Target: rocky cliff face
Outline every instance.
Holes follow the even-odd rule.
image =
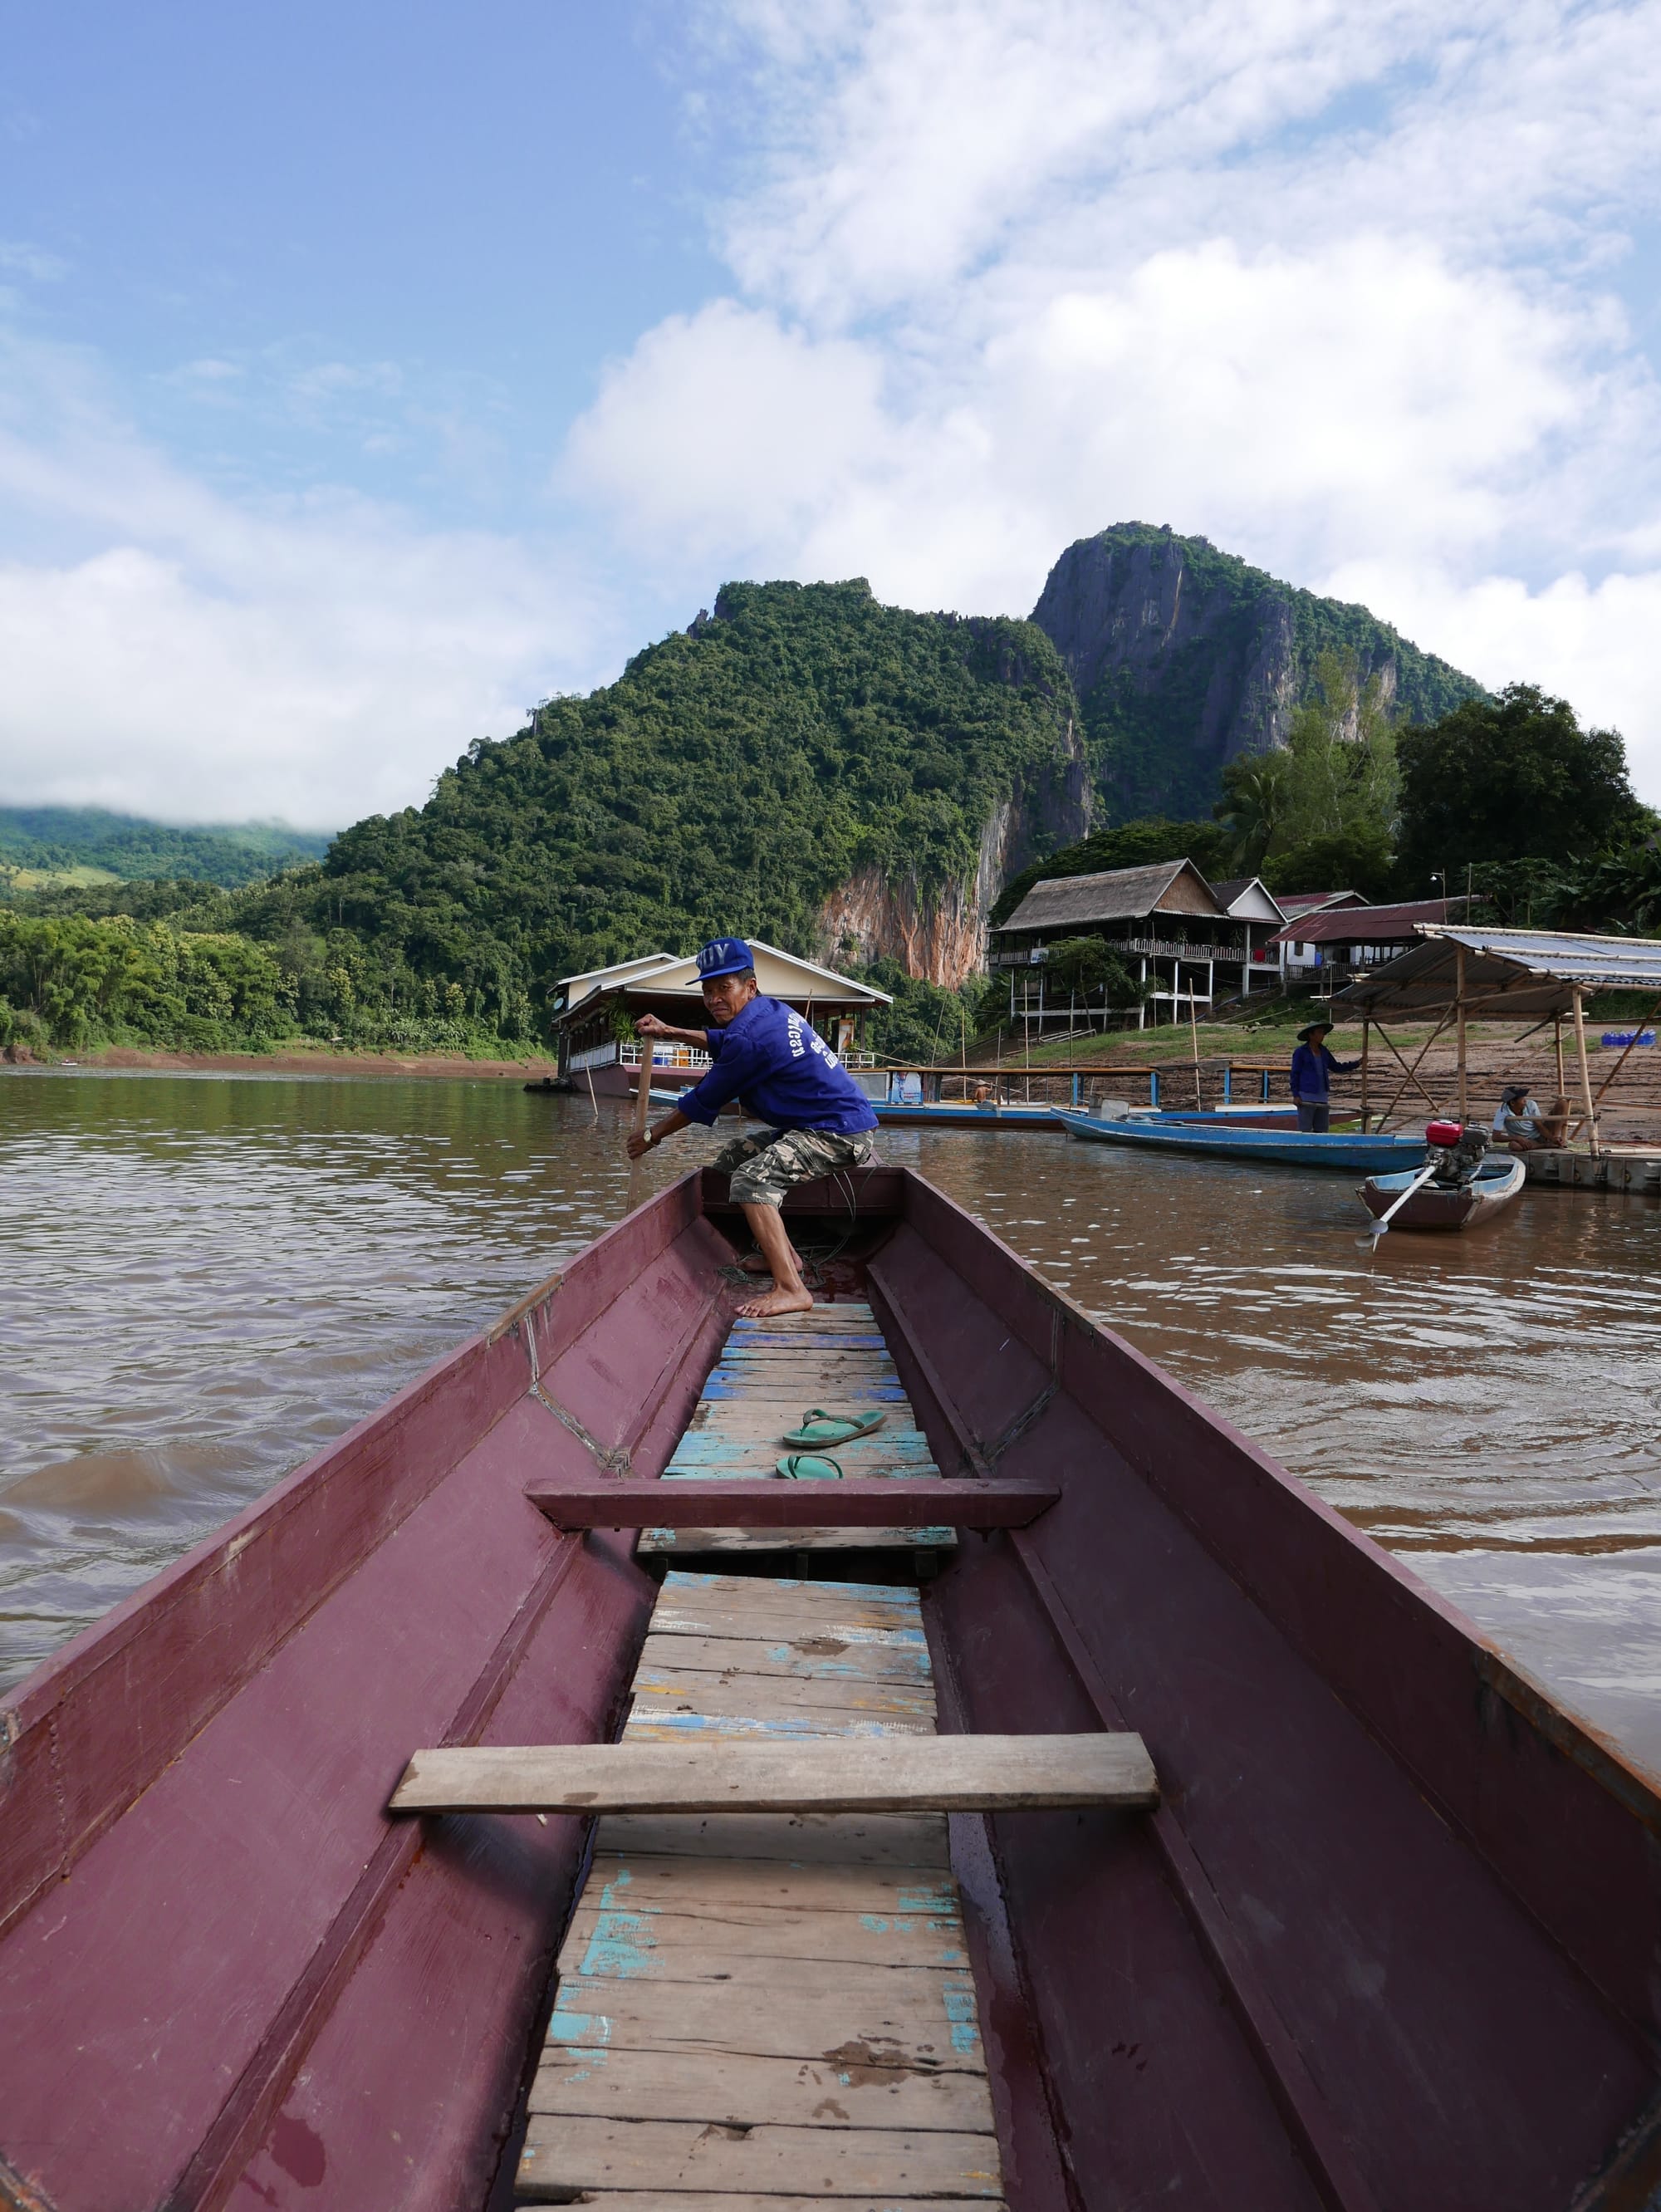
[[[1282,743],[1294,713],[1308,693],[1318,654],[1329,647],[1354,651],[1364,676],[1377,672],[1409,720],[1432,720],[1481,689],[1472,679],[1415,647],[1367,611],[1297,590],[1197,538],[1130,523],[1070,545],[1052,571],[1033,616],[1066,661],[1082,703],[1086,737],[1106,817],[1115,822],[1149,813],[1203,817],[1220,793],[1219,771],[1228,760]]]
[[[1024,780],[1012,796],[996,805],[984,823],[974,872],[926,889],[915,877],[864,868],[830,894],[819,910],[819,953],[827,963],[869,963],[884,956],[898,958],[910,974],[948,988],[957,988],[985,966],[990,914],[1004,884],[1032,860],[1088,836],[1094,813],[1094,791],[1076,724],[1068,718],[1054,766]]]

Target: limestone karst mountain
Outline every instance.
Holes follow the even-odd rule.
[[[1102,818],[1114,823],[1155,813],[1182,818],[1209,814],[1224,763],[1280,742],[1308,690],[1318,654],[1332,647],[1354,651],[1363,676],[1377,672],[1398,717],[1410,724],[1433,721],[1482,689],[1475,680],[1415,647],[1364,608],[1327,599],[1281,582],[1200,538],[1127,522],[1070,545],[1053,567],[1031,618],[1053,641],[1072,678],[1081,704],[1085,740]]]

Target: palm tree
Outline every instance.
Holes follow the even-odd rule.
[[[1235,865],[1254,873],[1259,870],[1286,811],[1289,754],[1279,749],[1264,754],[1245,756],[1226,765],[1222,774],[1226,795],[1214,811],[1228,824],[1234,839],[1233,857]]]

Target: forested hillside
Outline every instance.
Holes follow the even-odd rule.
[[[0,1044],[46,1050],[107,1041],[224,1050],[301,1036],[361,1048],[494,1051],[547,1046],[554,988],[562,975],[657,947],[681,952],[728,930],[873,975],[902,1000],[877,1042],[913,1055],[973,1018],[988,925],[1040,870],[1099,870],[1185,853],[1212,875],[1262,871],[1273,887],[1424,894],[1464,867],[1501,916],[1648,927],[1661,908],[1660,824],[1632,800],[1616,734],[1580,730],[1569,707],[1520,685],[1492,700],[1364,616],[1259,580],[1279,600],[1292,640],[1284,743],[1239,753],[1210,783],[1187,782],[1183,819],[1117,820],[1113,732],[1100,720],[1082,738],[1076,691],[1059,649],[1035,623],[918,614],[878,605],[864,584],[727,586],[712,614],[639,653],[613,685],[546,702],[515,737],[473,744],[421,807],[357,823],[315,860],[261,881],[139,880],[0,893]],[[1210,727],[1191,695],[1246,567],[1156,532],[1129,544],[1171,598],[1164,659],[1112,654],[1121,601],[1094,661],[1079,629],[1066,635],[1099,719],[1109,681],[1129,683],[1171,742]],[[183,872],[201,861],[187,831],[149,856]],[[1466,702],[1430,730],[1402,726],[1450,690]],[[1227,658],[1213,660],[1203,700],[1226,697]],[[1357,617],[1361,645],[1323,644]]]
[[[560,976],[647,948],[682,949],[725,930],[857,965],[889,958],[948,918],[959,981],[976,965],[989,907],[1008,870],[1088,827],[1070,682],[1047,639],[1024,622],[919,615],[882,605],[858,583],[727,586],[711,617],[637,655],[618,682],[588,696],[549,701],[513,738],[475,743],[422,808],[363,821],[336,839],[324,864],[237,891],[158,884],[43,893],[0,920],[0,996],[46,1024],[52,1037],[157,1032],[165,1006],[179,1007],[169,1035],[200,1044],[228,1039],[239,1018],[206,974],[185,978],[165,937],[206,932],[251,940],[276,979],[259,1001],[262,1038],[292,1033],[401,1047],[546,1039],[551,988]],[[39,927],[73,917],[118,933],[108,958],[88,944],[59,963],[51,1012],[35,977],[51,964]]]
[[[279,824],[252,823],[182,828],[97,808],[0,807],[0,879],[9,876],[27,889],[42,879],[112,878],[119,881],[185,878],[233,887],[264,879],[298,863],[323,857],[330,841],[326,835],[298,831]]]

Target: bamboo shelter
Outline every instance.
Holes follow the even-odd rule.
[[[1533,1019],[1537,1029],[1552,1026],[1559,1087],[1564,1091],[1564,1022],[1571,1024],[1579,1080],[1579,1110],[1570,1139],[1584,1128],[1593,1156],[1599,1152],[1598,1125],[1600,1103],[1625,1065],[1633,1045],[1629,1042],[1594,1093],[1587,1052],[1585,1005],[1592,994],[1609,989],[1652,994],[1655,1005],[1634,1030],[1633,1042],[1661,1012],[1661,941],[1587,934],[1428,924],[1420,926],[1419,941],[1385,966],[1334,995],[1332,1006],[1359,1016],[1363,1026],[1361,1114],[1369,1112],[1368,1086],[1373,1030],[1399,1064],[1403,1077],[1382,1118],[1387,1119],[1410,1090],[1434,1106],[1417,1073],[1431,1048],[1452,1026],[1457,1042],[1458,1109],[1462,1120],[1469,1115],[1467,1030],[1471,1019]],[[1410,1064],[1380,1026],[1386,1018],[1434,1021],[1435,1025]]]

